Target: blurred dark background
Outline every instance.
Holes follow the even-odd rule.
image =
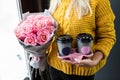
[[[120,80],[120,74],[119,76],[120,72],[120,61],[119,63],[120,59],[120,5],[119,7],[120,3],[120,0],[109,0],[111,1],[111,5],[113,10],[116,17],[115,22],[115,26],[117,38],[117,41],[110,54],[108,58],[108,61],[105,67],[103,68],[96,74],[95,79],[96,80]],[[48,9],[49,5],[49,0],[21,0],[22,10],[23,13],[30,11],[28,12],[42,12],[45,10],[43,9]]]
[[[32,13],[33,12],[43,12],[45,10],[43,9],[48,9],[49,5],[49,0],[21,0],[21,4],[23,13],[28,12],[28,11]]]
[[[106,66],[97,73],[96,78],[95,80],[120,80],[120,61],[119,63],[120,59],[120,5],[119,7],[120,3],[120,0],[109,0],[111,1],[111,5],[113,10],[116,17],[115,22],[115,26],[117,38],[117,41],[111,52],[109,58],[108,56],[108,61]]]

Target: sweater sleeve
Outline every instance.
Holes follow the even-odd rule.
[[[97,50],[98,50],[103,52],[104,54],[104,58],[107,58],[110,52],[110,51],[115,43],[116,41],[116,36],[114,27],[114,23],[115,17],[111,7],[110,2],[109,0],[99,0],[96,7],[96,13],[95,11],[96,15],[96,27],[97,25],[96,30],[96,38],[95,36],[96,43],[94,47],[95,52]]]

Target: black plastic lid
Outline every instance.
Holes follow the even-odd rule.
[[[72,42],[73,41],[73,37],[72,39],[71,35],[63,34],[64,35],[60,35],[57,39],[57,42],[67,43],[68,42]]]
[[[81,42],[86,43],[88,43],[92,41],[93,39],[92,35],[88,33],[80,33],[79,35],[78,33],[77,40],[81,40]]]

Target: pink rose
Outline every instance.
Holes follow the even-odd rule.
[[[23,38],[20,32],[21,31],[15,31],[15,34],[17,38],[23,41],[24,40],[24,36]]]
[[[44,20],[44,17],[46,16],[39,14],[35,16],[34,19],[35,20]]]
[[[21,31],[22,33],[22,28],[18,26],[15,30],[15,34],[17,38],[23,41],[25,37],[22,36]]]
[[[55,26],[47,26],[46,28],[49,32],[51,35],[52,33],[55,29]]]
[[[50,40],[50,34],[48,30],[44,29],[37,32],[37,40],[38,44],[42,45],[46,43]]]
[[[53,26],[54,24],[54,20],[51,18],[53,17],[47,16],[45,18],[45,23],[49,26]]]
[[[24,25],[22,24],[23,26],[20,25],[20,26],[18,26],[19,28],[16,31],[18,33],[17,36],[19,36],[19,40],[21,36],[23,38],[27,37],[27,35],[29,35],[29,33],[32,33],[32,25],[27,23],[25,24]],[[18,35],[19,34],[19,35]]]
[[[29,45],[36,46],[37,44],[36,40],[37,42],[36,35],[32,33],[31,34],[27,36],[24,40],[24,43],[27,45]]]
[[[35,26],[38,30],[41,29],[42,29],[46,27],[46,25],[44,21],[45,20],[36,20],[33,22],[34,28]]]

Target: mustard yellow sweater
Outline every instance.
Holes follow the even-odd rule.
[[[70,15],[70,19],[66,19],[64,18],[65,14],[65,12],[71,0],[61,0],[61,4],[59,6],[55,11],[53,15],[53,16],[56,20],[58,23],[58,27],[59,27],[56,33],[55,37],[56,37],[62,34],[70,34],[73,38],[73,47],[76,47],[76,36],[80,33],[88,33],[92,35],[94,39],[93,47],[93,51],[99,50],[103,52],[104,54],[104,58],[95,66],[90,68],[84,67],[79,67],[75,65],[68,63],[62,62],[57,56],[57,50],[58,52],[56,41],[55,39],[51,45],[48,55],[48,61],[49,65],[50,65],[55,68],[62,71],[67,74],[73,74],[77,75],[86,76],[92,75],[94,74],[103,67],[106,63],[107,58],[116,40],[116,37],[114,27],[114,21],[115,17],[111,9],[110,3],[109,0],[90,0],[90,2],[92,9],[92,16],[87,15],[82,18],[83,19],[78,20],[77,15],[75,15],[74,11],[71,11]]]

